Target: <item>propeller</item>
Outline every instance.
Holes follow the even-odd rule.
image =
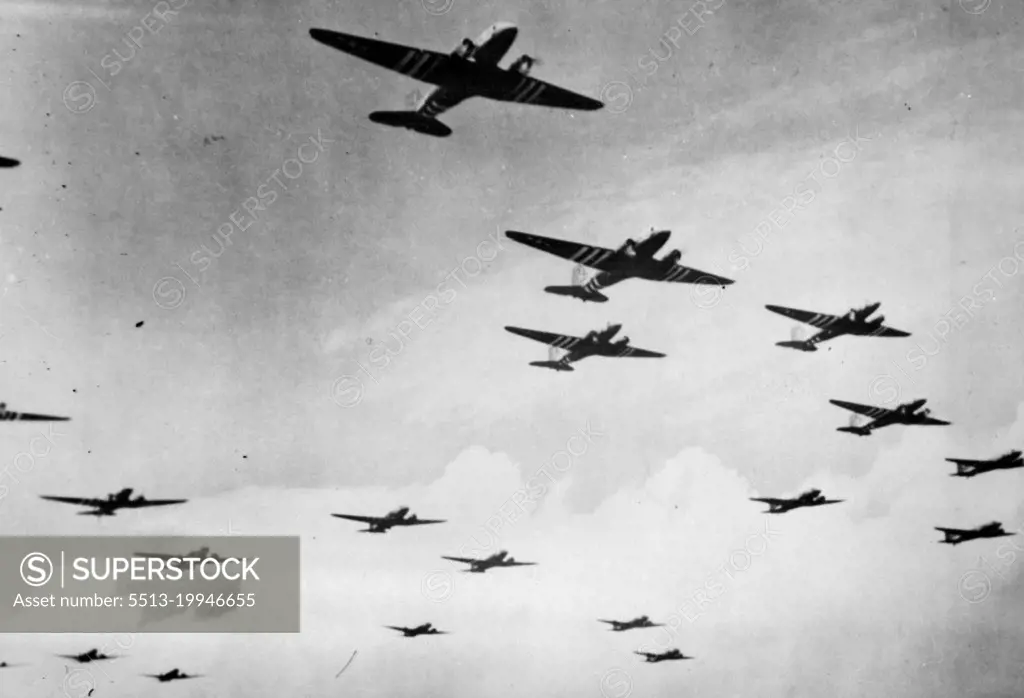
[[[862,427],[870,421],[865,416],[858,413],[851,413],[849,421],[849,427]]]
[[[578,286],[583,286],[590,280],[591,276],[590,270],[582,264],[577,264],[574,268],[572,274],[572,284]]]

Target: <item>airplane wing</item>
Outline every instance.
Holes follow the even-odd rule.
[[[935,530],[945,533],[961,534],[969,534],[975,531],[960,529],[939,527],[935,527]]]
[[[387,626],[382,626],[396,631],[398,631],[404,633],[408,631],[409,629],[401,627],[396,626],[392,626],[386,625]]]
[[[920,421],[916,423],[919,425],[951,425],[951,422],[936,419],[929,417],[925,417]]]
[[[611,249],[515,231],[506,231],[506,236],[515,241],[553,255],[602,271],[612,271],[611,265],[607,263],[617,254]]]
[[[845,501],[846,500],[831,500],[828,499],[817,502],[817,503],[822,505],[827,504],[841,503]]]
[[[775,498],[750,498],[750,501],[754,501],[768,504],[774,506],[780,505],[787,504],[791,502],[791,500]]]
[[[821,329],[830,328],[839,323],[844,319],[837,316],[833,315],[773,305],[764,306],[770,311],[812,326]]]
[[[869,336],[884,337],[907,337],[912,335],[910,333],[885,326],[882,326],[874,330],[869,333]]]
[[[501,565],[504,566],[534,566],[539,563],[526,562],[522,562],[516,561],[514,562],[502,562]]]
[[[687,283],[701,285],[712,285],[725,286],[733,284],[733,280],[674,263],[674,266],[667,271],[660,267],[651,266],[640,270],[636,277],[654,281],[659,281],[679,283]]]
[[[604,106],[602,102],[517,72],[503,69],[492,69],[487,71],[487,80],[473,91],[478,95],[499,101],[529,104],[549,107],[592,111],[600,109]]]
[[[106,500],[91,498],[64,497],[58,496],[48,496],[42,495],[41,499],[52,501],[87,507],[100,507],[109,503]]]
[[[617,621],[600,619],[596,619],[600,622],[608,624],[615,625],[619,624],[619,622]]]
[[[648,358],[662,358],[666,356],[665,354],[629,346],[623,347],[619,347],[612,345],[609,350],[603,355],[614,358],[621,357]]]
[[[385,519],[378,517],[351,515],[340,514],[332,513],[331,515],[334,517],[360,522],[362,523],[378,525],[384,523]]]
[[[419,525],[436,524],[445,523],[447,520],[432,520],[416,519],[418,520],[406,522],[406,525]]]
[[[70,421],[70,417],[63,417],[22,412],[18,414],[18,421]]]
[[[184,499],[172,500],[147,500],[149,499],[141,501],[133,501],[127,504],[120,505],[125,508],[143,508],[157,506],[163,506],[179,504],[189,501]]]
[[[990,465],[992,461],[973,460],[967,459],[946,458],[945,461],[960,465],[964,465],[977,467],[980,466]]]
[[[542,331],[520,328],[512,326],[506,326],[505,329],[510,332],[517,335],[553,346],[563,350],[568,350],[572,348],[583,340],[577,337]]]
[[[876,419],[886,416],[895,412],[895,410],[890,410],[885,408],[863,405],[856,403],[838,400],[830,400],[831,404],[838,406],[844,409]]]
[[[430,84],[441,85],[446,76],[450,77],[450,73],[456,59],[445,54],[324,29],[309,29],[310,36],[315,40],[330,47],[382,67]]]
[[[446,556],[441,556],[442,558],[448,560],[468,564],[473,564],[479,561],[468,558],[452,557]]]

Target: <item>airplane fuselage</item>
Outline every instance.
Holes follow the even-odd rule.
[[[510,49],[518,34],[518,29],[512,24],[499,22],[486,29],[476,41],[469,57],[458,55],[464,45],[457,49],[456,54],[461,60],[452,61],[430,77],[429,81],[438,86],[429,92],[417,106],[416,110],[429,112],[429,105],[433,102],[442,102],[460,101],[486,91],[487,87],[494,82],[494,71],[501,71],[498,64]]]

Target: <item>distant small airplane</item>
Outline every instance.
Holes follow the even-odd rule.
[[[1024,467],[1024,459],[1020,450],[1012,450],[995,458],[987,460],[975,460],[951,458],[944,459],[957,465],[957,473],[950,474],[954,477],[963,477],[967,478],[993,471],[1020,468]]]
[[[129,509],[180,504],[189,501],[184,499],[168,500],[148,500],[140,494],[134,501],[131,497],[134,490],[130,488],[126,488],[117,493],[107,495],[107,499],[51,496],[41,496],[42,499],[86,507],[90,507],[90,511],[79,512],[79,515],[100,516],[115,516],[118,509]]]
[[[0,156],[0,168],[11,168],[19,166],[21,164],[18,160],[10,158]]]
[[[201,675],[190,675],[180,671],[176,668],[173,669],[163,674],[147,674],[142,676],[144,676],[156,679],[161,682],[168,682],[178,680],[201,678]]]
[[[512,557],[508,556],[507,551],[500,551],[484,559],[477,559],[454,557],[442,556],[443,559],[462,563],[470,565],[470,569],[464,571],[471,573],[484,573],[489,569],[499,567],[528,566],[532,566],[538,564],[531,562],[518,562]]]
[[[669,660],[682,660],[695,659],[692,657],[683,655],[679,649],[671,649],[661,653],[655,653],[636,651],[633,653],[645,657],[645,661],[649,663],[656,663]]]
[[[97,649],[92,649],[84,653],[77,655],[57,655],[57,656],[75,661],[79,663],[89,663],[95,661],[108,660],[117,658],[116,656],[103,654]]]
[[[629,346],[629,336],[613,342],[612,338],[621,330],[622,324],[611,324],[603,330],[589,332],[584,338],[510,326],[504,327],[508,332],[543,343],[564,353],[559,360],[529,362],[531,366],[547,368],[559,371],[575,371],[571,364],[592,356],[601,356],[611,358],[627,357],[642,358],[663,358],[665,354]]]
[[[764,306],[770,311],[810,325],[820,330],[817,334],[803,341],[780,341],[775,345],[809,352],[818,351],[815,345],[843,335],[886,337],[908,337],[910,333],[883,326],[884,316],[880,316],[872,320],[867,319],[880,307],[881,303],[875,303],[859,308],[853,308],[842,316],[838,316],[772,305]]]
[[[322,44],[437,87],[429,92],[413,111],[378,111],[370,114],[369,119],[375,123],[409,129],[425,135],[444,137],[451,135],[452,130],[435,117],[472,97],[484,97],[494,100],[560,108],[592,111],[604,107],[602,102],[530,77],[530,70],[540,62],[534,57],[524,55],[512,63],[507,70],[497,65],[510,48],[519,30],[508,22],[497,22],[484,31],[475,43],[466,37],[450,55],[324,29],[310,29],[310,36]]]
[[[1016,534],[1004,531],[1001,523],[997,521],[981,525],[974,529],[962,529],[935,527],[935,530],[942,532],[944,535],[944,540],[937,542],[946,544],[955,545],[977,539],[987,538],[1008,537]]]
[[[846,500],[829,500],[824,497],[819,489],[810,489],[793,498],[750,498],[751,501],[761,502],[769,505],[769,510],[763,513],[778,514],[785,513],[791,510],[799,508],[825,505],[844,502]]]
[[[404,637],[415,637],[421,635],[434,635],[449,634],[446,632],[437,630],[429,622],[413,628],[393,626],[383,626],[403,633]]]
[[[622,621],[598,619],[598,621],[604,623],[612,625],[611,631],[616,632],[620,632],[632,629],[655,627],[660,627],[665,624],[651,622],[648,616],[644,615],[629,621]]]
[[[189,552],[183,555],[160,553],[135,552],[135,556],[140,557],[162,559],[162,560],[194,558],[203,559],[213,559],[219,562],[224,562],[232,558],[225,558],[210,552],[210,547],[203,546],[197,550]]]
[[[30,413],[20,413],[6,410],[6,403],[0,402],[0,421],[70,421],[70,417],[63,417]]]
[[[505,235],[514,241],[597,270],[598,274],[585,283],[568,286],[548,286],[544,290],[549,293],[577,298],[585,302],[605,302],[610,299],[599,291],[627,279],[637,278],[655,281],[725,286],[733,284],[732,280],[677,264],[683,253],[675,249],[659,260],[653,257],[668,241],[672,231],[662,230],[651,234],[639,242],[629,239],[616,250],[580,243],[514,231],[507,231]]]
[[[383,517],[377,517],[341,514],[331,514],[335,517],[368,524],[369,528],[360,530],[360,532],[379,533],[387,533],[390,528],[398,526],[400,527],[443,523],[447,520],[421,520],[414,514],[406,518],[409,508],[404,506],[388,513]]]
[[[871,432],[880,428],[896,424],[911,425],[950,425],[951,422],[930,418],[931,410],[918,411],[928,400],[921,399],[903,404],[894,409],[889,409],[836,400],[830,400],[831,404],[871,418],[871,422],[862,426],[856,426],[838,427],[837,431],[851,433],[861,436],[869,436]]]

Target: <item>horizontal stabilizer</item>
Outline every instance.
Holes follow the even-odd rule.
[[[396,127],[406,128],[424,134],[439,137],[446,137],[452,134],[452,129],[435,118],[426,116],[415,111],[378,111],[370,114],[369,119],[375,123]]]
[[[544,290],[549,293],[564,296],[574,297],[584,301],[597,302],[603,303],[609,300],[606,296],[596,291],[589,291],[582,286],[574,285],[570,286],[547,286]]]
[[[869,436],[871,432],[867,429],[860,427],[838,427],[837,431],[855,434],[861,436]]]
[[[798,350],[806,352],[813,352],[817,351],[817,347],[809,342],[803,341],[785,341],[776,343],[776,346],[779,346]]]
[[[529,363],[532,366],[542,367],[560,371],[566,371],[571,372],[575,370],[569,365],[561,362],[553,361],[538,361]]]

